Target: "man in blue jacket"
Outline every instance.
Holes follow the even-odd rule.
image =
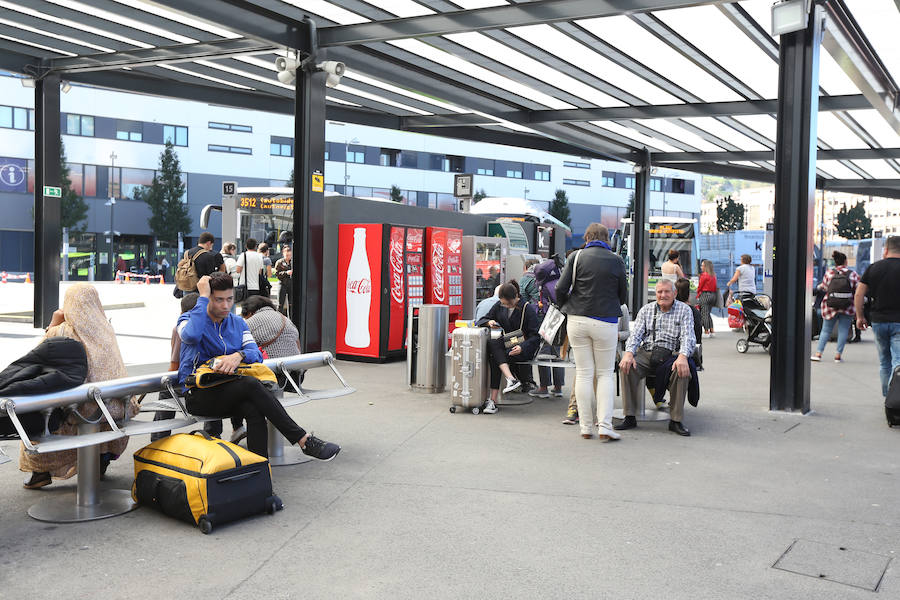
[[[233,280],[229,274],[218,272],[201,278],[198,283],[199,298],[193,309],[181,315],[176,328],[181,341],[180,361],[178,379],[182,387],[196,367],[214,357],[220,357],[214,371],[230,375],[242,363],[262,362],[262,355],[245,321],[231,312],[233,304]],[[340,450],[340,446],[317,438],[303,429],[292,420],[274,394],[255,378],[247,376],[209,388],[189,388],[185,394],[187,409],[192,414],[213,417],[243,417],[247,423],[247,446],[250,451],[267,457],[267,419],[293,444],[298,444],[305,454],[321,460],[331,460]]]

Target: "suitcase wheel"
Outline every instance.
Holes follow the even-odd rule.
[[[481,410],[480,407],[475,407],[471,409],[471,411],[473,415],[477,415],[480,414]]]
[[[274,515],[274,513],[283,509],[283,504],[278,496],[273,496],[267,500],[266,507],[266,512],[270,515]]]
[[[213,525],[210,519],[205,515],[204,515],[199,518],[198,523],[199,528],[201,532],[206,535],[211,533],[213,529]]]
[[[450,413],[454,413],[456,412],[456,408],[455,406],[451,406],[449,409]]]

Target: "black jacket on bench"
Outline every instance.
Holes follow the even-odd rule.
[[[64,337],[53,337],[45,340],[27,354],[13,362],[0,373],[0,397],[36,395],[60,391],[81,385],[86,380],[88,372],[87,357],[83,345],[78,341]],[[20,414],[19,418],[28,434],[40,434],[44,427],[43,415],[39,412]],[[0,420],[0,435],[10,435],[17,433],[8,417],[2,416]],[[53,410],[49,425],[51,432],[59,427],[62,410]]]

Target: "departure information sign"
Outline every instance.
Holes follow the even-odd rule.
[[[239,196],[237,204],[238,208],[244,210],[257,213],[267,213],[292,211],[294,207],[294,200],[292,195],[276,194],[278,195],[256,194],[248,194]]]

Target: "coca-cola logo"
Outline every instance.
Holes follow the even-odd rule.
[[[392,298],[396,303],[401,304],[404,302],[403,276],[404,267],[403,262],[403,245],[402,238],[398,240],[392,237],[390,244],[390,248],[389,259],[391,267],[391,294]]]
[[[347,290],[349,293],[362,294],[371,294],[371,281],[367,277],[362,279],[348,280],[347,285]]]
[[[432,284],[434,297],[437,302],[443,302],[445,298],[444,291],[444,245],[435,242],[432,246],[432,264],[433,268],[432,275]]]

